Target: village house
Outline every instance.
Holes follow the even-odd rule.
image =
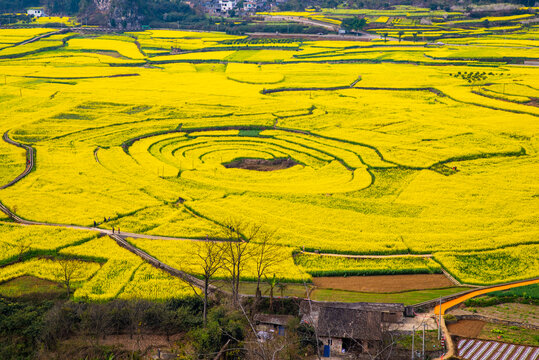
[[[45,16],[45,15],[42,9],[28,9],[27,12],[28,15],[36,17],[40,17]]]
[[[247,12],[251,12],[256,10],[257,6],[257,1],[255,0],[244,0],[243,5],[243,10]]]
[[[289,323],[295,317],[290,315],[284,315],[262,314],[255,314],[253,319],[255,323],[255,327],[260,338],[267,339],[271,338],[276,335],[282,336],[286,335],[287,328]]]
[[[301,321],[311,325],[316,329],[319,339],[323,345],[323,353],[324,357],[336,356],[351,353],[358,354],[365,353],[374,354],[382,348],[382,342],[390,326],[403,322],[405,308],[403,304],[363,303],[347,303],[303,301],[300,306]]]
[[[235,0],[219,0],[219,3],[221,12],[225,13],[235,8],[237,4],[237,1]]]

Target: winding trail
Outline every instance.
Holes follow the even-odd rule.
[[[461,296],[443,303],[441,305],[436,305],[434,309],[434,316],[440,316],[440,310],[442,315],[443,315],[453,307],[458,305],[471,298],[496,291],[505,290],[517,287],[535,284],[539,284],[539,277],[531,280],[515,282],[511,283],[483,288],[472,292],[468,292]],[[439,360],[448,359],[454,356],[456,353],[455,345],[453,341],[450,333],[445,323],[445,319],[441,316],[441,326],[443,334],[447,344],[447,352],[441,357],[434,360]]]
[[[441,312],[443,316],[448,310],[457,305],[469,299],[477,296],[486,294],[491,292],[505,290],[517,287],[535,284],[539,284],[539,278],[535,278],[535,279],[524,281],[515,282],[502,285],[494,286],[481,289],[471,292],[450,301],[446,302],[441,305]],[[434,308],[434,314],[438,315],[440,311],[440,307],[439,305]]]
[[[5,189],[12,186],[28,175],[34,168],[35,164],[35,153],[34,149],[30,146],[19,143],[9,138],[9,131],[6,131],[3,135],[3,140],[8,143],[15,146],[22,148],[26,150],[26,167],[24,171],[13,180],[6,185],[0,186],[0,190]]]

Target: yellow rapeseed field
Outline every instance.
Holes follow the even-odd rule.
[[[0,50],[0,133],[36,149],[35,170],[11,187],[0,190],[0,201],[24,219],[51,223],[120,228],[125,232],[201,240],[221,233],[222,225],[232,218],[261,225],[274,232],[286,260],[276,273],[292,282],[311,279],[303,267],[293,262],[292,253],[300,249],[333,253],[369,254],[432,253],[438,262],[463,281],[484,284],[538,276],[537,266],[526,251],[535,249],[539,232],[538,90],[539,69],[526,63],[537,56],[534,27],[510,34],[507,42],[493,33],[462,47],[457,38],[448,45],[425,46],[408,42],[294,41],[294,46],[276,50],[274,43],[247,50],[233,47],[250,39],[218,33],[155,30],[110,36],[71,34],[66,44],[60,36],[17,47],[16,43],[43,33],[44,29],[0,31],[0,43],[10,44]],[[110,238],[95,238],[95,234],[4,223],[0,223],[0,245],[6,260],[16,261],[16,244],[30,237],[35,257],[48,251],[92,264],[74,297],[96,300],[146,296],[159,299],[158,286],[175,287],[174,297],[192,294],[182,282],[144,264],[139,257],[116,245]],[[199,275],[196,266],[186,266],[184,253],[190,241],[136,239],[131,242],[166,263]],[[16,177],[26,167],[24,150],[0,140],[0,187]],[[6,279],[22,272],[22,262],[5,267]],[[477,271],[484,257],[493,266],[497,272]],[[267,164],[261,171],[244,168],[251,161]],[[431,269],[431,264],[416,264],[409,269]],[[31,274],[53,279],[52,270],[45,275],[30,269]],[[497,275],[519,263],[510,276]],[[388,13],[372,13],[372,18],[394,16]],[[279,168],[273,164],[286,160],[291,166]],[[244,279],[253,278],[251,263]]]

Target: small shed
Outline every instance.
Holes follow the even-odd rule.
[[[260,331],[268,333],[275,334],[282,336],[286,335],[286,329],[289,323],[295,316],[287,315],[259,314],[254,315],[254,320],[257,331]]]

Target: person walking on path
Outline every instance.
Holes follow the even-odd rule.
[[[112,232],[114,235],[114,227],[112,227]]]

